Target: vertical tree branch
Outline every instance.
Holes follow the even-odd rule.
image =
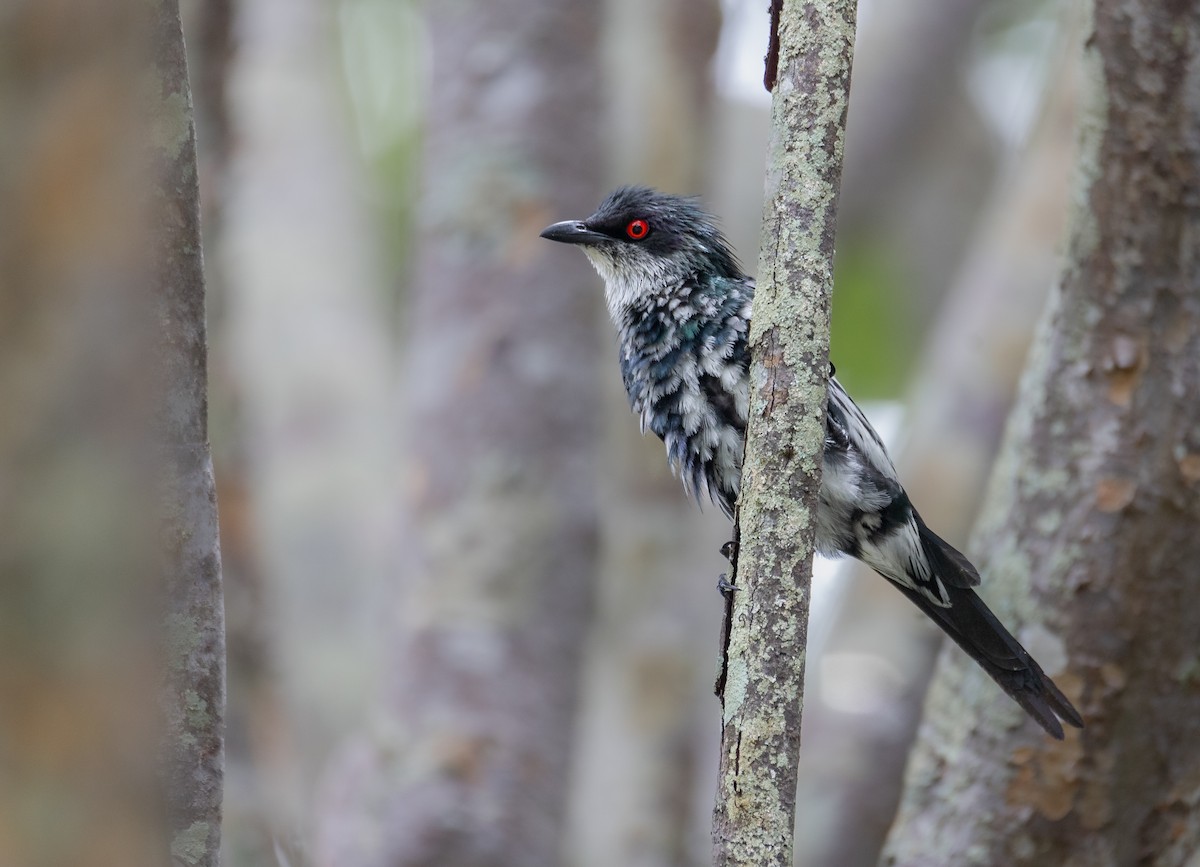
[[[1200,588],[1200,419],[1200,135],[1200,3],[1195,0],[1096,0],[1085,44],[1086,87],[1070,240],[1062,273],[1043,320],[973,545],[1001,621],[1025,623],[1018,636],[1076,703],[1088,727],[1057,743],[1016,722],[1019,715],[958,653],[944,656],[930,693],[925,723],[908,769],[907,791],[885,852],[888,864],[1110,864],[1177,865],[1194,862],[1200,847],[1200,758],[1200,681],[1196,677],[1200,629],[1194,601]]]
[[[786,0],[779,26],[779,76],[774,93],[759,274],[750,339],[752,353],[750,415],[739,524],[740,545],[727,660],[720,777],[714,820],[715,862],[719,865],[791,865],[804,667],[815,518],[825,427],[829,321],[836,215],[855,28],[855,0]]]
[[[218,864],[223,770],[224,656],[224,622],[215,487],[207,430],[207,351],[205,321],[205,290],[201,246],[195,138],[191,98],[178,0],[161,0],[157,7],[156,54],[155,158],[158,184],[151,205],[157,234],[158,276],[156,295],[162,401],[158,431],[163,445],[163,532],[166,543],[166,578],[170,680],[167,702],[168,742],[168,794],[172,858],[178,863],[207,867]]]

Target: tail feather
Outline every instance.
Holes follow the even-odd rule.
[[[1063,740],[1064,734],[1060,721],[1081,729],[1084,723],[1077,710],[1040,666],[963,579],[966,575],[956,570],[955,579],[944,581],[950,605],[941,607],[916,591],[895,582],[896,586],[960,646],[1012,698],[1053,737]],[[964,557],[922,525],[921,538],[929,560],[939,574],[944,570],[937,568],[948,563],[966,563],[972,574],[975,570]]]
[[[941,628],[1014,700],[1052,736],[1061,740],[1065,736],[1059,719],[1076,728],[1082,728],[1084,723],[1077,710],[1035,660],[1003,626],[972,589],[949,587],[951,606],[945,607],[937,606],[918,593],[897,584],[899,589]]]

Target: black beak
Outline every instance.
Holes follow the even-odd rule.
[[[573,244],[594,244],[601,241],[610,240],[605,235],[593,231],[587,228],[586,224],[580,221],[564,221],[553,224],[542,231],[540,237],[559,242]]]

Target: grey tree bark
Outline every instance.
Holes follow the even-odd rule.
[[[158,256],[157,313],[160,374],[165,391],[159,417],[163,464],[163,537],[165,541],[170,680],[166,705],[169,745],[168,803],[172,858],[184,864],[208,867],[219,863],[223,769],[224,661],[224,618],[216,496],[207,426],[207,348],[205,324],[205,290],[200,229],[200,205],[192,104],[178,0],[163,0],[157,5],[156,70],[161,92],[156,95],[156,161],[162,172],[152,205]]]
[[[837,207],[856,18],[855,0],[784,1],[779,21],[779,73],[773,96],[772,129],[767,160],[766,203],[751,333],[750,408],[746,454],[735,539],[740,538],[734,571],[727,652],[723,670],[721,766],[713,828],[716,865],[791,865],[808,612],[816,506],[825,430],[830,300]]]
[[[1002,172],[976,236],[931,333],[906,409],[906,446],[895,455],[900,475],[927,523],[951,543],[964,548],[978,510],[1033,333],[1059,266],[1059,240],[1065,233],[1079,85],[1078,26],[1067,25],[1061,39],[1060,60],[1031,142]],[[824,650],[837,677],[853,678],[858,707],[850,711],[823,700],[825,670],[818,664],[806,680],[810,700],[806,707],[798,801],[797,862],[808,867],[864,867],[876,864],[900,799],[906,760],[916,733],[942,636],[906,599],[866,567],[855,563],[844,581],[837,614]]]
[[[957,654],[944,655],[927,706],[927,718],[909,768],[904,801],[883,858],[888,864],[1133,865],[1193,864],[1200,851],[1200,750],[1200,693],[1194,673],[1200,626],[1192,601],[1200,587],[1196,565],[1200,549],[1200,287],[1200,113],[1200,6],[1195,1],[1122,3],[1097,0],[1084,47],[1088,76],[1071,238],[1060,284],[1052,294],[972,548],[1003,619],[1025,624],[1019,636],[1080,707],[1088,727],[1059,745],[1040,736]]]
[[[408,389],[406,495],[409,531],[400,615],[382,724],[347,750],[324,792],[325,817],[316,855],[323,864],[549,867],[560,860],[578,677],[596,569],[597,525],[593,460],[599,422],[595,384],[598,293],[584,263],[551,256],[538,231],[560,215],[584,213],[598,201],[601,156],[594,125],[599,105],[598,4],[531,0],[469,0],[428,9],[433,53],[425,170],[428,186],[420,233],[406,371]]]

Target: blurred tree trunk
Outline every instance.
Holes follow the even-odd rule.
[[[720,0],[606,0],[605,7],[604,63],[609,103],[606,121],[598,130],[611,157],[610,173],[618,183],[649,182],[672,192],[692,194],[704,187],[709,146],[708,132],[712,105],[713,78],[710,66],[719,40],[722,21]]]
[[[397,483],[392,323],[386,311],[374,224],[361,192],[366,186],[344,100],[337,25],[339,4],[323,0],[258,0],[235,4],[228,92],[232,147],[223,194],[215,260],[228,289],[214,319],[214,357],[227,462],[220,481],[232,495],[224,515],[233,567],[231,686],[245,701],[234,715],[231,746],[254,764],[230,766],[230,856],[240,863],[275,866],[275,846],[303,864],[296,852],[310,839],[312,794],[331,750],[365,716],[380,674],[387,571],[394,549],[393,517]]]
[[[910,0],[904,3],[876,2],[861,17],[853,97],[848,118],[844,181],[839,207],[839,254],[843,263],[887,261],[885,279],[855,282],[839,279],[834,307],[881,310],[893,330],[880,329],[875,339],[886,348],[873,354],[867,344],[858,358],[846,358],[838,367],[852,378],[856,367],[874,375],[864,377],[877,395],[905,382],[894,372],[911,364],[970,244],[1002,163],[1002,146],[981,115],[967,84],[975,34],[987,0]],[[835,351],[855,338],[842,330],[836,315],[832,340]]]
[[[1053,76],[1039,123],[1027,149],[1013,158],[995,187],[992,202],[932,332],[908,406],[905,447],[896,460],[900,474],[928,524],[953,543],[964,546],[978,508],[1037,319],[1059,264],[1058,245],[1065,231],[1080,63],[1071,48],[1079,42],[1077,26],[1065,28],[1059,73]],[[823,660],[809,674],[799,794],[798,863],[811,867],[865,867],[876,863],[900,796],[906,758],[916,733],[925,694],[942,636],[902,595],[872,572],[855,564],[848,574]],[[831,704],[824,693],[845,690],[853,684],[853,701]]]
[[[980,131],[968,139],[974,147],[964,147],[963,127],[980,123],[966,102],[963,73],[973,30],[986,0],[918,0],[903,4],[882,3],[871,6],[860,23],[855,90],[848,117],[844,183],[839,204],[840,220],[847,228],[876,219],[881,199],[893,200],[907,173],[898,169],[911,166],[923,150],[938,144],[935,136],[950,138],[960,159],[967,155],[982,184],[987,182],[996,152],[982,145]],[[957,126],[961,135],[947,136],[947,126]]]
[[[612,326],[605,315],[599,321],[603,449],[599,489],[602,539],[596,621],[586,657],[579,735],[574,764],[566,860],[576,867],[681,867],[710,860],[709,796],[717,770],[712,745],[720,730],[711,686],[721,598],[711,588],[725,564],[717,552],[729,535],[729,523],[715,508],[701,513],[668,468],[661,441],[641,434],[619,377]],[[692,193],[703,190],[713,83],[709,67],[720,30],[720,8],[717,0],[612,0],[605,4],[605,78],[609,109],[595,131],[606,140],[615,183],[643,182],[667,190]]]
[[[0,18],[0,105],[5,133],[0,142],[0,479],[0,690],[4,774],[0,784],[0,863],[30,865],[215,864],[220,835],[223,638],[216,512],[205,420],[204,293],[190,97],[177,4],[11,3]]]
[[[1006,590],[998,612],[1004,620],[1025,623],[1018,636],[1077,703],[1089,727],[1060,744],[1042,737],[959,653],[944,654],[885,859],[890,864],[1183,865],[1200,853],[1200,750],[1200,687],[1194,675],[1200,630],[1195,605],[1200,547],[1200,204],[1193,195],[1200,181],[1200,11],[1196,0],[1126,3],[1098,0],[1086,44],[1088,83],[1072,236],[1060,285],[1052,296],[973,547],[989,588]]]
[[[560,862],[579,673],[596,569],[597,529],[594,464],[599,418],[595,385],[598,288],[578,253],[553,249],[537,235],[547,223],[595,207],[603,162],[596,127],[601,91],[598,61],[599,5],[538,0],[473,0],[429,7],[433,59],[424,175],[427,179],[405,371],[408,388],[406,496],[409,522],[399,631],[390,658],[385,722],[347,750],[326,787],[317,859],[323,864],[549,867]]]
[[[149,424],[159,394],[147,376],[153,347],[152,287],[158,248],[147,240],[143,197],[155,179],[147,172],[145,106],[134,102],[154,58],[153,3],[6,2],[0,22],[0,528],[0,864],[94,867],[165,863],[170,845],[155,762],[162,733],[157,708],[162,611],[152,602],[162,596],[164,575],[156,547],[157,502],[150,494],[146,470]]]

